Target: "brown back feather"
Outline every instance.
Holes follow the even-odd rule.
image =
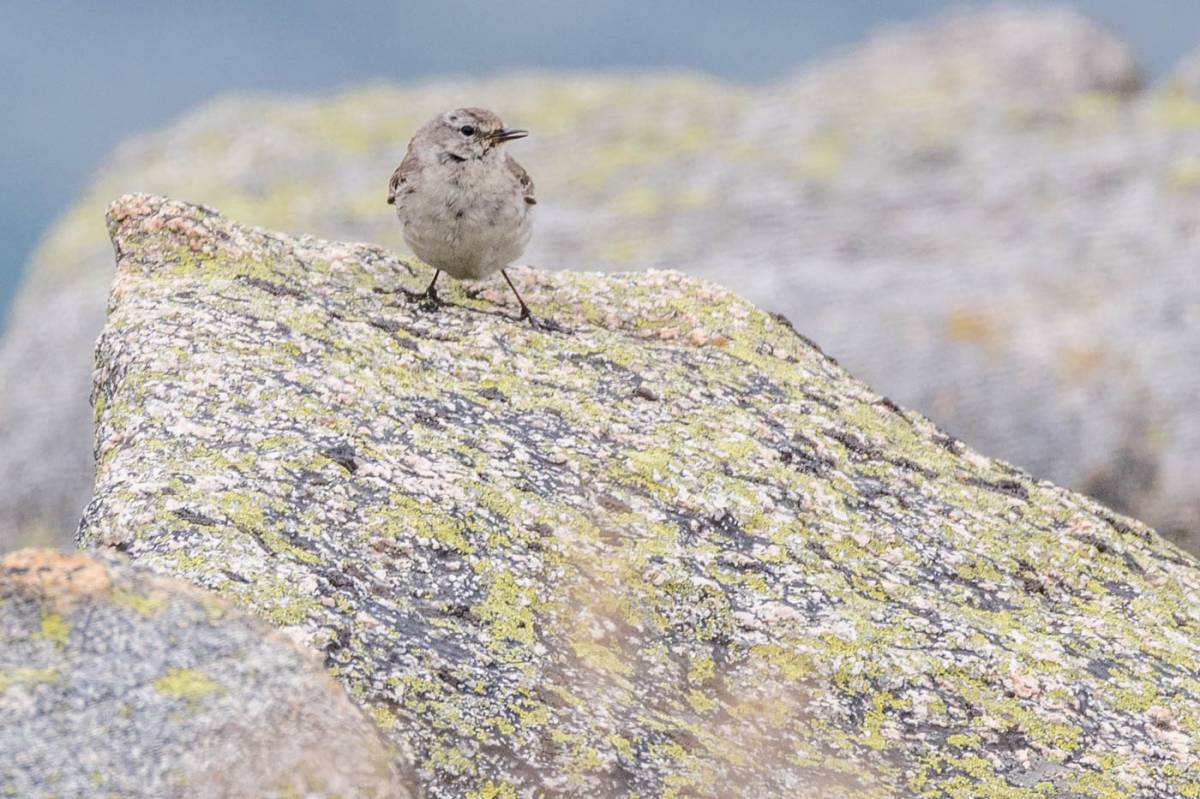
[[[524,199],[527,204],[532,205],[537,203],[535,196],[534,182],[525,169],[514,159],[509,155],[506,154],[505,162],[509,170],[517,179],[524,190]]]
[[[387,201],[388,204],[395,204],[397,197],[406,183],[411,183],[417,173],[418,165],[416,156],[410,149],[401,163],[392,174],[389,181]]]

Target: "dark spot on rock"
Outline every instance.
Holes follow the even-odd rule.
[[[1023,732],[1018,729],[1007,729],[996,732],[993,747],[1001,751],[1010,752],[1022,751],[1030,748],[1031,744],[1029,739]]]
[[[275,283],[256,277],[244,275],[239,275],[234,279],[238,282],[251,287],[256,288],[274,296],[290,296],[296,298],[303,298],[305,295],[299,290],[291,286]]]
[[[1126,583],[1110,580],[1104,581],[1105,589],[1111,594],[1126,600],[1130,600],[1136,598],[1139,592]]]
[[[1128,570],[1136,574],[1144,574],[1146,570],[1128,552],[1120,551],[1112,546],[1109,542],[1095,535],[1078,535],[1078,540],[1089,544],[1100,554],[1110,556],[1121,559]]]
[[[713,525],[722,532],[728,535],[741,534],[741,529],[740,524],[736,518],[729,511],[725,511],[711,520]]]
[[[570,703],[565,698],[555,691],[549,690],[543,685],[539,685],[535,690],[536,695],[542,703],[550,707],[561,708],[570,707]]]
[[[937,477],[937,473],[932,470],[902,456],[885,459],[890,463],[906,471],[916,473],[928,479],[933,479]]]
[[[456,675],[450,670],[444,667],[437,671],[437,676],[444,682],[456,689],[460,687],[464,682],[464,680]]]
[[[851,502],[849,497],[844,500],[845,505],[853,510],[860,511],[875,506],[878,499],[883,498],[892,498],[902,502],[902,497],[894,488],[875,478],[855,474],[852,479],[855,489],[863,501],[859,502]]]
[[[343,442],[322,451],[321,454],[339,464],[351,474],[356,473],[358,469],[358,465],[355,448],[350,444]]]
[[[1014,498],[1029,501],[1028,491],[1023,484],[1017,481],[1005,479],[994,481],[989,481],[976,477],[969,477],[962,480],[966,484]]]
[[[402,328],[401,324],[393,320],[375,317],[368,320],[368,323],[372,326],[389,333],[394,332]]]
[[[878,399],[875,403],[897,414],[904,415],[899,405],[889,398],[885,396]]]
[[[632,507],[620,499],[607,494],[601,494],[597,499],[597,503],[606,510],[615,513],[630,513],[634,510]]]
[[[493,401],[502,401],[508,398],[497,388],[493,386],[487,386],[475,392],[480,396]]]
[[[368,324],[385,332],[392,333],[405,328],[400,323],[393,320],[379,317],[368,319]],[[401,347],[414,352],[420,351],[417,343],[406,337],[397,336],[392,339]]]
[[[801,390],[801,394],[808,400],[831,411],[835,411],[839,410],[838,404],[822,396],[807,390]]]
[[[352,586],[354,583],[350,576],[337,569],[329,569],[323,575],[333,588],[346,588]]]
[[[782,462],[793,467],[806,474],[819,477],[827,477],[836,465],[831,459],[818,454],[816,444],[808,438],[797,434],[789,445],[778,449]]]
[[[215,519],[189,509],[184,508],[173,511],[173,515],[185,522],[202,526],[216,526],[219,522]]]
[[[414,419],[425,426],[435,430],[441,430],[445,428],[445,424],[439,419],[436,409],[430,410],[420,409],[413,413]]]
[[[1133,536],[1143,541],[1152,541],[1155,537],[1151,531],[1145,528],[1139,529],[1132,526],[1118,516],[1107,513],[1099,513],[1100,517],[1114,530],[1119,534]]]
[[[641,383],[635,390],[635,395],[641,398],[651,401],[657,401],[660,399],[660,395],[647,385]]]
[[[324,475],[312,470],[306,469],[301,471],[298,475],[299,480],[306,485],[324,486],[330,484],[330,480]]]
[[[1045,581],[1037,575],[1028,573],[1021,576],[1022,586],[1027,593],[1045,596],[1048,594],[1047,587]]]
[[[451,618],[463,619],[474,618],[470,605],[459,603],[448,603],[445,607],[444,613]]]
[[[964,448],[960,441],[950,435],[939,430],[934,432],[932,436],[933,442],[937,445],[957,456],[961,456]]]
[[[348,629],[342,628],[335,628],[332,632],[323,650],[329,654],[348,647],[350,644],[350,633]]]
[[[541,522],[535,522],[529,525],[529,529],[543,537],[549,537],[553,535],[553,530],[547,525]],[[545,548],[541,541],[534,539],[526,542],[526,546],[532,551],[543,551]]]
[[[686,751],[702,751],[702,746],[700,739],[692,732],[683,728],[673,728],[666,731],[666,736],[674,741]]]
[[[353,562],[343,565],[342,570],[348,578],[366,583],[374,582],[374,578],[370,571],[358,563]]]
[[[785,327],[807,346],[819,354],[834,365],[838,365],[838,361],[824,352],[820,346],[813,340],[798,331],[789,319],[781,313],[773,312],[768,315]]]
[[[851,455],[866,460],[879,460],[882,454],[879,449],[850,432],[833,429],[826,429],[825,434],[843,445]]]

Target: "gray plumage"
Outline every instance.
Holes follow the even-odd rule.
[[[395,205],[405,241],[421,260],[457,279],[478,280],[502,270],[522,254],[532,233],[532,208],[536,203],[532,178],[504,149],[505,142],[527,135],[525,131],[505,128],[498,115],[481,108],[462,108],[442,114],[419,129],[410,142],[405,157],[390,179],[387,202]],[[523,315],[529,315],[522,300]]]

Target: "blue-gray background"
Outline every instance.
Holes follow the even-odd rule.
[[[738,4],[723,0],[508,0],[415,2],[280,0],[216,0],[200,3],[81,0],[3,0],[0,23],[0,168],[5,179],[0,204],[0,318],[26,259],[44,228],[67,206],[115,144],[134,133],[153,128],[207,98],[229,90],[322,91],[372,79],[407,80],[441,74],[482,72],[515,67],[594,68],[686,67],[745,82],[770,79],[858,39],[880,24],[922,17],[957,3],[952,0],[752,0]],[[1073,4],[1133,44],[1151,78],[1162,74],[1200,40],[1200,4],[1192,0],[1080,0]]]

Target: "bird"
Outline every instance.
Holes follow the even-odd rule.
[[[532,209],[537,204],[532,177],[505,149],[506,143],[528,136],[525,129],[507,127],[496,113],[479,107],[464,107],[442,113],[418,129],[408,145],[405,156],[388,183],[387,203],[395,206],[404,239],[415,255],[436,270],[424,293],[409,296],[439,304],[435,286],[442,271],[459,280],[481,280],[499,271],[520,303],[520,319],[538,323],[505,270],[525,250],[532,233]]]

